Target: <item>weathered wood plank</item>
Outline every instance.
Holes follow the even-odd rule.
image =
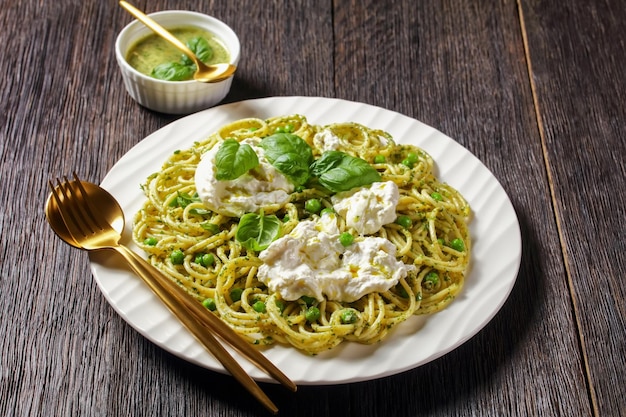
[[[395,109],[430,124],[459,141],[482,160],[502,183],[514,204],[521,223],[524,251],[519,280],[505,308],[487,328],[464,347],[446,356],[430,366],[414,371],[414,379],[430,381],[416,389],[413,383],[404,381],[396,388],[413,394],[414,407],[432,408],[432,415],[460,412],[464,414],[480,403],[480,415],[550,415],[555,413],[589,415],[591,411],[582,360],[551,201],[528,75],[516,3],[508,1],[492,4],[454,1],[395,5],[372,1],[336,4],[335,15],[338,80],[353,79],[352,84],[338,84],[338,95]],[[473,404],[466,405],[449,398],[462,398],[471,395]],[[471,380],[474,390],[454,381]],[[518,388],[503,393],[503,386]],[[376,29],[361,32],[363,27]]]
[[[510,0],[488,5],[476,1],[400,2],[360,2],[155,0],[134,3],[147,12],[178,8],[210,13],[231,25],[242,40],[242,62],[227,102],[263,96],[300,95],[337,97],[374,104],[412,116],[450,135],[481,159],[504,185],[518,213],[524,242],[522,266],[516,287],[502,310],[484,330],[453,352],[421,368],[376,381],[328,387],[303,386],[295,395],[276,385],[263,385],[285,415],[398,415],[591,415],[594,407],[606,415],[624,412],[624,400],[612,391],[624,369],[624,330],[623,241],[613,219],[624,218],[624,134],[620,124],[625,112],[620,100],[624,85],[623,9],[613,0],[594,5],[523,3],[524,25],[528,35],[538,108],[533,101],[517,4]],[[116,34],[131,18],[119,6],[104,2],[6,0],[0,13],[0,32],[7,41],[0,77],[0,181],[3,192],[0,214],[0,415],[178,415],[253,416],[263,412],[230,377],[203,370],[172,356],[142,337],[116,314],[93,283],[86,255],[60,243],[46,224],[42,206],[48,194],[46,180],[73,171],[97,183],[123,154],[151,132],[178,118],[141,109],[124,91],[113,52]],[[29,66],[32,58],[45,61],[45,70],[33,71]],[[587,382],[594,388],[591,402]]]
[[[619,1],[558,3],[523,1],[522,6],[528,41],[537,100],[560,233],[567,263],[568,274],[590,378],[594,406],[598,415],[622,415],[626,413],[626,398],[618,393],[626,370],[626,286],[623,279],[626,272],[626,244],[623,238],[623,220],[626,216],[626,193],[624,185],[626,174],[626,135],[623,127],[626,116],[623,93],[626,89],[626,46],[624,35],[626,28],[624,3]]]

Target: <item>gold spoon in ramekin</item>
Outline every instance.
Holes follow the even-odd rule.
[[[120,1],[119,4],[132,15],[157,34],[177,48],[195,62],[196,70],[193,77],[196,81],[208,83],[213,83],[222,81],[230,77],[235,71],[237,67],[228,63],[208,65],[204,64],[187,46],[165,29],[149,17],[129,3],[125,1]]]

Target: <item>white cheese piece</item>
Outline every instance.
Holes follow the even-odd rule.
[[[334,214],[322,216],[328,218],[332,217],[335,222],[318,222],[310,220],[302,221],[288,234],[271,243],[269,247],[259,254],[259,258],[264,262],[259,268],[257,276],[273,292],[279,292],[284,300],[295,300],[304,295],[311,296],[323,300],[324,282],[319,278],[331,271],[338,271],[342,263],[338,255],[344,250],[338,238],[339,234]],[[349,279],[349,274],[339,273],[334,276],[341,281]]]
[[[367,237],[354,243],[346,248],[339,241],[339,231],[337,227],[335,214],[325,214],[318,221],[308,220],[300,222],[291,233],[275,241],[265,250],[260,253],[259,257],[263,262],[258,271],[257,276],[272,292],[278,292],[284,300],[296,300],[304,295],[314,297],[320,301],[324,299],[352,302],[369,293],[386,291],[397,284],[399,280],[415,269],[413,265],[407,265],[395,259],[396,247],[386,239],[375,237]]]
[[[385,292],[394,286],[411,271],[415,270],[415,265],[407,265],[396,259],[396,246],[387,239],[376,237],[366,237],[362,241],[358,241],[347,247],[342,259],[343,268],[352,273],[352,277],[339,295],[341,300],[350,302],[358,299],[364,295],[374,292]]]
[[[376,233],[384,225],[394,222],[397,216],[396,209],[399,199],[399,191],[397,185],[391,181],[373,183],[369,188],[360,188],[349,191],[336,194],[332,198],[333,208],[340,216],[346,220],[347,226],[355,229],[359,234],[366,235]]]
[[[260,138],[249,138],[240,143],[250,145],[256,153],[260,163],[258,167],[234,180],[221,181],[216,178],[215,156],[221,144],[217,144],[203,156],[197,167],[195,175],[195,184],[199,197],[206,207],[218,213],[228,216],[239,217],[248,212],[257,212],[263,207],[266,213],[271,212],[273,205],[276,209],[285,205],[290,200],[290,195],[294,190],[294,185],[281,173],[270,164],[265,157],[264,150],[258,145]]]
[[[322,152],[339,149],[342,144],[342,140],[338,137],[330,130],[322,130],[314,135],[313,142],[314,146]]]
[[[314,146],[322,152],[333,150],[340,150],[347,139],[342,139],[334,134],[330,129],[324,129],[315,134],[313,138],[313,142]],[[378,140],[378,144],[373,144],[373,146],[384,147],[389,146],[389,141],[382,133],[377,135]]]

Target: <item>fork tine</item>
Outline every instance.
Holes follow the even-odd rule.
[[[98,220],[98,216],[94,215],[95,209],[81,181],[75,173],[73,173],[75,181],[69,181],[65,176],[65,190],[69,193],[68,198],[68,203],[80,219],[83,226],[83,230],[88,230],[89,233],[85,232],[85,234],[95,234],[111,228],[109,224],[104,225]]]
[[[84,211],[80,208],[83,204],[79,202],[80,197],[78,197],[71,182],[64,175],[64,183],[62,184],[57,180],[66,200],[64,205],[76,221],[75,225],[76,225],[81,234],[85,236],[93,234],[98,230],[89,219],[85,216]]]
[[[83,234],[74,210],[69,207],[68,200],[65,190],[58,177],[56,180],[57,185],[55,186],[53,182],[49,181],[48,183],[62,219],[72,237],[76,242],[78,236]]]
[[[75,172],[73,172],[73,176],[77,187],[82,197],[81,199],[82,203],[83,212],[90,218],[91,224],[95,225],[97,229],[102,230],[109,229],[111,228],[110,224],[102,222],[101,217],[94,214],[97,210],[94,206],[92,201],[89,197],[81,181]]]
[[[61,215],[63,221],[71,234],[72,227],[68,223],[73,221],[71,214],[66,212],[64,208],[64,203],[59,194],[60,187],[58,191],[52,180],[48,180],[48,185],[51,191],[51,195],[52,195]],[[60,181],[57,179],[57,184]]]

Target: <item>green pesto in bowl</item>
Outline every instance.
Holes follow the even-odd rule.
[[[191,80],[196,69],[194,62],[178,49],[156,34],[151,34],[136,42],[129,50],[126,57],[127,62],[136,70],[151,77],[168,81],[184,81]],[[169,30],[173,35],[188,46],[202,62],[208,65],[222,63],[228,63],[230,59],[230,54],[221,39],[211,32],[195,27],[178,27]]]

